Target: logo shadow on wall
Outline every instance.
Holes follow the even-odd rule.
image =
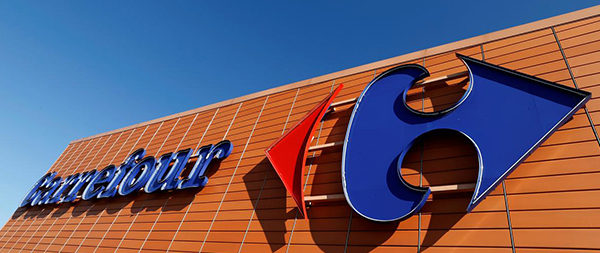
[[[307,209],[309,219],[305,220],[291,198],[267,158],[265,158],[242,178],[244,182],[255,210],[255,221],[261,226],[251,225],[249,233],[254,232],[263,233],[272,252],[280,250],[289,246],[292,252],[296,246],[301,251],[304,244],[315,244],[322,252],[344,252],[352,210],[344,200],[317,204]],[[305,190],[306,196],[311,196],[343,193],[341,182],[341,158],[342,148],[338,147],[317,151],[315,157],[311,158],[313,152],[309,152],[306,171],[308,174],[308,167],[312,165],[310,169],[310,178]],[[370,240],[376,243],[371,246],[366,246],[359,252],[368,252],[388,239],[394,233],[399,221],[390,223],[374,223],[369,226],[379,232],[370,236]],[[352,110],[346,110],[326,117],[336,121],[326,142],[339,141],[339,138],[343,139],[346,125]],[[260,189],[267,170],[269,174],[261,194]],[[354,214],[352,219],[358,219],[360,215]],[[305,250],[310,251],[312,247]]]
[[[415,145],[410,149],[401,166],[401,171],[404,178],[413,185],[433,186],[475,184],[477,180],[479,163],[476,149],[471,141],[464,136],[454,131],[438,130],[423,135],[415,140]],[[419,241],[421,251],[426,252],[428,248],[434,246],[468,214],[466,210],[469,205],[474,189],[465,189],[457,191],[445,191],[433,192],[429,198],[436,201],[429,201],[424,205],[419,214],[408,219],[414,220],[413,224],[407,224],[405,229],[412,230],[417,229],[415,242]],[[469,79],[466,75],[455,79],[437,81],[424,86],[421,91],[407,96],[406,100],[413,109],[428,112],[442,111],[455,105],[461,98],[468,88]],[[405,220],[400,225],[397,229],[403,229]]]
[[[466,210],[473,193],[473,189],[450,192],[437,192],[431,195],[436,201],[430,201],[422,208],[421,227],[419,232],[419,216],[414,216],[407,220],[383,223],[368,220],[353,212],[345,200],[318,204],[308,209],[309,221],[304,221],[296,208],[291,208],[294,204],[266,157],[243,178],[250,196],[260,228],[254,225],[250,226],[250,232],[262,231],[272,251],[301,244],[316,244],[323,252],[343,252],[347,241],[347,252],[368,252],[383,244],[408,246],[416,249],[420,238],[422,251],[435,244],[452,229],[467,214]],[[421,170],[424,185],[431,186],[476,183],[478,168],[477,152],[471,142],[465,137],[454,132],[439,131],[427,134],[421,137],[405,159],[402,166],[402,174],[410,182],[418,186]],[[310,173],[312,178],[306,188],[305,195],[311,196],[343,193],[340,179],[342,146],[318,151],[313,159],[310,151],[307,166],[313,164]],[[420,93],[407,97],[408,101],[420,100],[424,97],[428,98],[431,104],[430,110],[437,111],[448,108],[461,97],[468,84],[468,77],[460,80],[454,80],[449,84],[445,82],[433,83],[431,93],[426,88],[424,95]],[[328,115],[326,119],[335,121],[325,141],[319,143],[330,143],[344,140],[346,128],[352,111],[350,108]],[[260,186],[268,169],[269,174],[261,193]],[[289,237],[296,217],[297,219],[291,241]],[[349,224],[351,212],[353,221]],[[444,95],[439,95],[441,89]]]
[[[464,185],[476,183],[478,173],[478,164],[477,151],[470,140],[456,132],[452,131],[439,130],[428,133],[418,138],[402,164],[402,173],[407,181],[417,186],[421,180],[424,186]],[[428,248],[436,245],[452,229],[469,227],[457,227],[458,223],[467,215],[466,210],[470,202],[474,189],[470,188],[462,190],[442,191],[433,192],[430,198],[436,200],[427,202],[420,211],[420,232],[416,232],[420,240],[421,250],[425,252]],[[410,218],[415,221],[419,230],[419,216],[415,215]]]

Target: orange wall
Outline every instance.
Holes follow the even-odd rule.
[[[139,252],[162,252],[168,249],[172,252],[283,252],[416,252],[419,248],[424,252],[512,252],[511,231],[514,237],[514,247],[520,252],[599,252],[600,246],[600,145],[592,130],[600,120],[600,16],[553,27],[573,72],[571,76],[551,27],[406,62],[426,65],[434,78],[467,70],[453,54],[457,52],[552,81],[592,92],[593,98],[587,105],[588,114],[583,109],[554,134],[505,180],[505,191],[500,186],[470,214],[464,213],[472,192],[434,193],[420,213],[402,222],[373,223],[357,215],[344,201],[312,206],[308,212],[309,220],[299,218],[293,202],[264,155],[264,149],[297,121],[338,84],[345,86],[335,101],[357,97],[372,78],[392,66],[365,71],[248,100],[74,142],[69,145],[49,170],[66,175],[120,163],[136,148],[146,148],[150,156],[218,142],[225,138],[235,144],[234,152],[215,169],[206,188],[166,193],[142,194],[126,197],[17,209],[13,216],[0,231],[0,252],[18,251],[81,252]],[[403,174],[410,183],[428,186],[476,182],[477,159],[472,146],[459,136],[429,135],[412,149],[403,165]],[[312,152],[306,167],[308,181],[305,192],[306,196],[342,193],[340,169],[341,147]],[[411,107],[427,111],[443,109],[458,100],[468,85],[467,76],[411,89],[408,98]],[[313,145],[342,141],[352,109],[349,105],[328,116],[316,133]]]

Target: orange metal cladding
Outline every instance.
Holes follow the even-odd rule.
[[[204,189],[148,194],[140,193],[133,196],[18,209],[0,231],[0,252],[166,252],[418,252],[512,252],[513,248],[520,252],[600,252],[600,148],[594,131],[600,122],[600,16],[600,6],[343,71],[182,113],[72,142],[49,170],[65,175],[121,163],[134,149],[146,147],[151,155],[202,146],[228,138],[235,146],[233,154],[209,170],[210,180]],[[340,83],[345,86],[333,103],[355,98],[376,75],[394,66],[407,63],[424,64],[432,74],[429,79],[466,71],[454,52],[460,53],[552,81],[592,92],[593,97],[582,110],[556,132],[471,213],[464,212],[472,192],[466,191],[434,193],[419,214],[401,222],[376,223],[363,219],[343,201],[315,205],[307,210],[308,220],[301,219],[295,203],[262,152]],[[402,166],[402,174],[411,184],[429,186],[476,182],[477,160],[473,147],[460,136],[427,135],[408,154]],[[304,195],[342,194],[341,177],[341,146],[311,151],[305,169]],[[433,111],[445,108],[457,101],[469,85],[468,77],[461,76],[411,88],[407,97],[409,106],[422,111]],[[338,106],[317,128],[311,146],[343,141],[353,104]]]

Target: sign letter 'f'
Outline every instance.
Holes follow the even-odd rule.
[[[366,218],[377,221],[391,221],[407,218],[421,209],[430,194],[430,189],[414,186],[405,181],[399,171],[404,157],[416,138],[428,132],[441,129],[455,131],[470,139],[478,152],[479,168],[475,191],[467,209],[469,212],[479,203],[535,149],[590,99],[591,93],[578,90],[507,69],[465,56],[457,55],[469,69],[470,86],[462,98],[451,108],[436,113],[426,113],[415,111],[406,105],[406,93],[415,82],[430,75],[424,67],[417,65],[403,65],[382,73],[367,86],[359,98],[350,119],[344,145],[342,171],[344,193],[349,204],[357,212]]]

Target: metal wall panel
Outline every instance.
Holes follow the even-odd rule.
[[[531,30],[524,33],[404,62],[355,72],[325,81],[260,96],[212,109],[182,115],[70,143],[49,170],[64,176],[120,163],[137,148],[146,148],[151,156],[218,142],[226,138],[236,145],[232,154],[211,171],[210,181],[204,189],[148,194],[141,193],[124,197],[18,209],[0,231],[0,252],[38,251],[57,252],[322,252],[511,252],[591,252],[600,250],[600,173],[600,144],[594,133],[600,119],[600,17],[591,17],[579,21]],[[464,212],[472,192],[468,191],[434,193],[419,214],[401,222],[374,223],[359,216],[343,201],[314,206],[308,209],[309,221],[299,217],[293,201],[265,158],[264,149],[297,121],[338,84],[345,86],[334,102],[355,98],[376,75],[398,64],[412,63],[424,65],[431,73],[431,79],[467,71],[455,56],[457,52],[545,79],[592,92],[592,100],[566,124],[541,145],[505,182],[506,189],[499,187],[471,213]],[[407,181],[416,185],[433,186],[476,182],[477,158],[471,143],[459,136],[432,134],[424,137],[409,152],[402,166],[402,172]],[[341,194],[341,146],[310,152],[306,167],[305,195]],[[407,102],[412,108],[427,112],[442,110],[458,101],[469,85],[468,77],[464,76],[413,87],[408,93]],[[343,141],[353,104],[337,107],[319,126],[311,145]]]

